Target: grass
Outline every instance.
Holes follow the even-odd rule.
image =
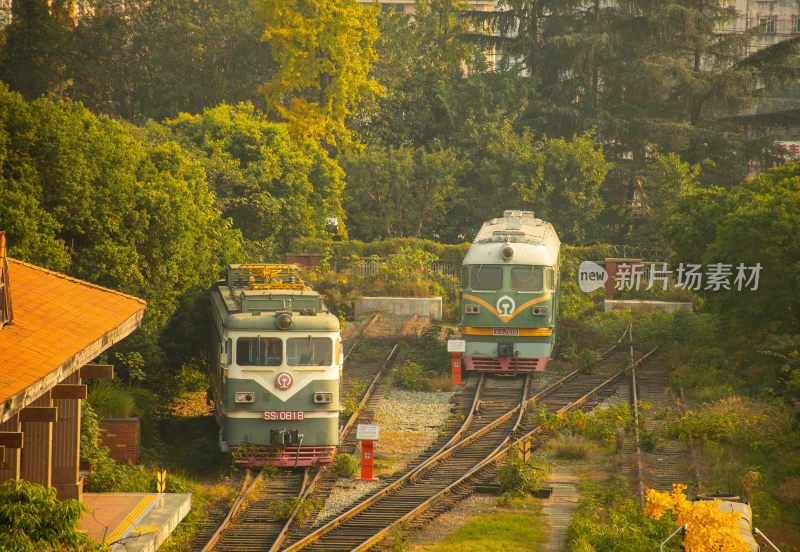
[[[464,525],[439,543],[414,550],[416,552],[511,552],[537,550],[545,541],[546,532],[540,506],[535,499],[526,498],[513,500],[509,504],[497,508],[495,513],[478,515],[472,518]]]
[[[570,460],[584,460],[597,451],[597,445],[585,438],[579,435],[574,435],[562,434],[547,441],[544,446],[544,451],[559,459]]]

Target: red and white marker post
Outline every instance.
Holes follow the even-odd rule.
[[[362,424],[358,424],[356,437],[361,443],[361,477],[354,479],[357,481],[379,481],[373,475],[374,451],[374,441],[378,440],[379,432],[379,426],[375,425]]]
[[[452,380],[455,385],[464,385],[461,379],[462,361],[462,353],[465,352],[465,340],[450,339],[447,344],[448,350],[451,354],[451,370]]]

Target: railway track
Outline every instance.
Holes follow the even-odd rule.
[[[541,428],[528,428],[524,407],[527,403],[530,379],[487,376],[477,384],[473,407],[461,427],[439,450],[368,498],[341,515],[329,520],[322,526],[285,548],[284,552],[303,550],[315,551],[368,550],[402,523],[409,523],[425,514],[434,515],[471,493],[471,482],[483,480],[493,475],[497,462],[503,458],[511,445],[517,444],[524,437],[537,433]],[[564,412],[573,408],[591,408],[603,392],[610,389],[624,376],[624,371],[591,375],[574,371],[534,396],[552,412]]]
[[[191,550],[199,552],[256,551],[262,552],[279,546],[296,518],[304,500],[316,489],[327,470],[284,471],[276,478],[265,478],[260,474],[254,477],[249,469],[241,490],[226,515],[220,510],[211,515],[194,542]],[[345,342],[346,354],[344,371],[355,376],[350,379],[352,388],[359,386],[361,381],[371,378],[371,383],[363,393],[358,406],[340,433],[340,438],[348,433],[356,419],[363,415],[370,404],[380,398],[377,391],[385,370],[397,351],[397,346],[393,346],[383,362],[352,360],[351,355],[367,332],[380,322],[380,315],[376,315],[360,329],[355,337]],[[289,508],[294,505],[285,520],[275,516],[275,506],[280,502],[284,502],[283,508]],[[388,340],[384,339],[370,345],[374,351],[382,352],[391,345]]]

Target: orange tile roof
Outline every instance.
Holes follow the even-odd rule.
[[[92,284],[16,260],[9,258],[9,283],[13,313],[13,323],[0,328],[0,401],[5,401],[44,379],[51,380],[55,371],[58,380],[65,377],[140,326],[146,303],[141,299]],[[29,399],[34,399],[50,386],[46,386]]]

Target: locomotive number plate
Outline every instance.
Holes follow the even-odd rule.
[[[499,336],[519,336],[519,328],[493,328],[492,335]]]
[[[263,415],[263,419],[269,421],[295,421],[304,420],[305,415],[304,411],[265,411]]]

